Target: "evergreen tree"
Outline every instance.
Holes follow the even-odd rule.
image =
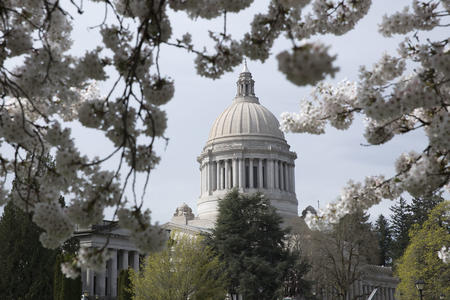
[[[422,197],[413,198],[410,205],[404,199],[400,197],[397,203],[390,208],[393,213],[391,216],[391,224],[392,244],[391,251],[393,260],[401,257],[409,243],[410,240],[408,232],[413,224],[422,225],[427,219],[429,214],[435,206],[445,201],[440,192],[435,194],[432,194]]]
[[[229,280],[228,291],[231,295],[241,294],[246,299],[275,299],[282,285],[282,281],[286,271],[286,262],[290,256],[285,248],[285,236],[287,232],[281,228],[282,219],[270,204],[269,200],[265,198],[259,193],[250,195],[239,194],[235,188],[228,193],[219,203],[219,215],[210,242],[219,255],[220,259],[225,262],[227,274]]]
[[[39,236],[42,230],[32,223],[30,214],[24,212],[9,202],[5,207],[4,212],[0,219],[0,299],[28,299],[37,300],[41,299],[45,300],[53,298],[53,270],[56,254],[55,250],[43,248],[39,240]]]
[[[60,269],[61,267],[60,266],[63,261],[61,255],[57,255],[54,266],[54,272],[53,291],[53,300],[57,300],[61,299],[62,285],[63,277]]]
[[[118,281],[117,300],[130,300],[132,299],[131,286],[130,275],[130,271],[129,269],[125,269],[120,271],[118,279]]]
[[[378,239],[379,253],[379,260],[378,265],[390,265],[392,262],[391,251],[392,241],[392,237],[390,225],[388,221],[384,216],[385,215],[380,214],[375,224],[374,229]]]
[[[65,261],[69,260],[72,254],[66,253],[64,256],[62,253],[57,256],[54,267],[54,290],[53,294],[54,296],[53,300],[79,300],[82,292],[82,285],[80,276],[75,279],[67,278],[61,271],[61,263]]]
[[[391,250],[393,260],[394,260],[402,256],[409,242],[408,232],[411,226],[412,222],[412,217],[409,206],[406,201],[406,200],[400,197],[395,205],[391,206],[392,215],[390,216],[391,222],[391,229],[393,241]]]
[[[434,194],[428,195],[424,197],[413,198],[410,207],[409,205],[409,210],[411,214],[411,223],[421,225],[426,221],[431,211],[437,205],[444,201],[444,199],[441,193]]]

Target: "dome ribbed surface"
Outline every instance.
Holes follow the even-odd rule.
[[[237,101],[237,98],[215,121],[211,129],[209,136],[208,141],[219,138],[226,137],[244,135],[269,136],[281,139],[284,139],[284,135],[279,128],[279,123],[275,116],[266,108],[258,103],[257,101]]]

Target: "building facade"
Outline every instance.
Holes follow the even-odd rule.
[[[293,224],[302,219],[298,215],[298,203],[295,191],[295,165],[296,153],[291,151],[276,117],[260,103],[255,94],[255,83],[246,63],[238,78],[236,95],[231,104],[214,122],[205,145],[197,159],[200,171],[200,195],[197,202],[198,216],[194,215],[191,208],[185,203],[177,207],[171,220],[163,225],[169,232],[173,230],[193,235],[203,232],[210,232],[218,215],[218,203],[230,189],[235,188],[244,193],[261,192],[268,198],[287,224]],[[127,232],[117,227],[117,223],[108,222],[79,231],[77,235],[82,246],[95,247],[102,247],[109,237],[108,247],[113,257],[108,261],[104,272],[94,272],[86,269],[82,274],[83,290],[92,295],[98,295],[100,299],[115,299],[117,294],[117,275],[119,271],[128,267],[139,268],[139,254],[128,238]],[[380,290],[373,300],[393,300],[396,283],[389,268],[376,267],[369,270],[367,276],[358,281],[354,288],[355,292],[362,296],[376,287]],[[325,290],[316,295],[321,299],[333,299],[333,295]]]
[[[117,222],[105,221],[102,224],[94,225],[88,228],[78,228],[75,236],[80,240],[80,247],[97,248],[103,248],[106,244],[110,255],[110,258],[102,271],[95,271],[90,269],[82,270],[81,274],[82,284],[82,291],[88,295],[89,299],[98,299],[111,300],[116,299],[117,295],[118,275],[121,270],[132,268],[136,271],[139,271],[140,258],[139,253],[134,245],[129,239],[129,231],[119,228]]]
[[[298,204],[295,193],[295,165],[296,153],[290,151],[290,147],[286,141],[277,118],[266,108],[261,104],[255,94],[254,80],[246,65],[238,77],[236,95],[231,104],[215,121],[211,129],[207,142],[197,160],[200,164],[201,184],[200,196],[197,203],[198,218],[213,220],[217,217],[217,209],[218,199],[222,198],[231,188],[237,188],[240,192],[251,193],[258,191],[264,193],[281,216],[286,218],[296,217]]]

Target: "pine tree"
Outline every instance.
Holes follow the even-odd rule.
[[[286,271],[286,262],[289,256],[284,246],[286,231],[280,228],[282,220],[268,200],[258,193],[251,195],[239,194],[236,188],[228,193],[219,203],[219,215],[210,242],[219,255],[220,259],[225,263],[229,281],[228,292],[233,295],[240,294],[246,299],[273,299],[282,285],[282,280]]]
[[[411,214],[412,218],[411,223],[421,225],[427,220],[429,214],[434,207],[444,201],[442,192],[437,194],[432,194],[425,197],[413,198],[410,207],[409,205],[409,210]]]
[[[390,265],[392,262],[391,252],[392,242],[392,235],[390,226],[388,220],[383,216],[385,215],[380,214],[375,224],[374,229],[378,239],[379,251],[379,260],[378,265]]]
[[[391,222],[391,229],[393,241],[392,244],[392,255],[393,261],[401,257],[409,243],[409,237],[408,233],[412,223],[412,217],[409,206],[406,201],[406,200],[400,197],[397,203],[390,208],[392,215],[390,216]]]
[[[53,300],[79,300],[82,292],[82,288],[81,277],[74,279],[67,278],[61,271],[61,263],[70,259],[71,254],[67,253],[64,255],[61,253],[57,255],[54,267],[54,289],[53,294],[54,296]]]
[[[422,225],[427,220],[428,216],[432,209],[445,200],[440,193],[432,194],[425,197],[413,198],[410,205],[406,203],[406,200],[400,197],[397,203],[390,208],[393,213],[391,216],[391,222],[392,244],[391,251],[393,260],[400,258],[403,254],[410,241],[409,232],[410,229],[413,224]]]
[[[75,279],[68,278],[66,277],[62,274],[63,278],[62,282],[61,293],[62,297],[59,299],[64,300],[79,300],[81,296],[82,292],[82,285],[81,278],[80,276]]]
[[[30,214],[24,212],[9,202],[5,207],[4,212],[0,219],[0,299],[38,299],[53,299],[53,270],[56,254],[55,250],[43,248],[39,240],[42,230],[32,223]]]
[[[57,300],[62,299],[61,297],[63,276],[61,276],[62,274],[60,268],[62,267],[60,266],[63,261],[61,255],[57,255],[54,266],[54,272],[53,291],[53,300]]]

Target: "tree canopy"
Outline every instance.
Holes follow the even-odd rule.
[[[53,299],[53,272],[57,251],[44,248],[39,241],[39,235],[43,231],[31,221],[31,216],[20,209],[15,207],[13,203],[7,203],[4,213],[0,218],[0,299]]]
[[[378,240],[379,256],[379,260],[377,264],[386,266],[392,264],[391,246],[392,248],[392,234],[390,225],[388,220],[383,216],[385,215],[380,214],[376,222],[374,227],[374,231],[376,235]]]
[[[450,201],[445,201],[434,208],[430,213],[427,220],[421,225],[417,224],[412,227],[410,231],[410,239],[411,241],[402,257],[399,260],[396,272],[401,281],[397,288],[397,293],[402,295],[408,299],[413,299],[417,298],[418,292],[414,285],[416,281],[420,279],[426,282],[423,293],[425,299],[439,299],[440,294],[450,295],[450,268],[444,261],[439,258],[438,253],[443,247],[450,247]]]
[[[312,268],[309,276],[311,277],[318,295],[325,297],[335,299],[361,299],[362,294],[356,294],[352,293],[352,286],[364,273],[364,266],[377,263],[378,251],[378,243],[375,232],[372,231],[371,225],[368,221],[369,216],[361,211],[344,216],[327,231],[314,231],[310,233],[305,243],[305,249]]]
[[[172,236],[167,248],[163,251],[150,254],[146,260],[142,270],[138,273],[131,273],[131,282],[133,299],[140,300],[157,300],[161,299],[186,300],[212,300],[225,298],[225,284],[222,264],[218,259],[210,248],[201,242],[202,238],[198,236],[189,236],[179,233]]]
[[[275,299],[280,290],[287,266],[289,254],[285,246],[286,231],[281,228],[282,219],[271,205],[269,199],[258,193],[250,195],[241,194],[234,188],[219,202],[219,214],[212,234],[208,242],[218,254],[220,260],[224,262],[228,281],[227,291],[232,295],[240,294],[246,299]]]

